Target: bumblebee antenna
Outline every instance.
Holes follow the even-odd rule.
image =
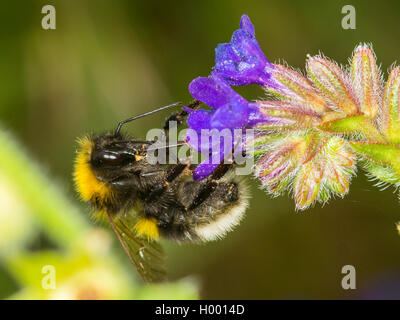
[[[178,106],[183,106],[182,102],[178,102],[165,106],[159,108],[142,114],[129,118],[120,122],[119,123],[115,132],[115,135],[119,135],[121,128],[123,125],[134,120],[144,117],[163,110]]]

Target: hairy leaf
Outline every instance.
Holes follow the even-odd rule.
[[[368,45],[360,45],[354,50],[351,67],[351,76],[354,88],[355,88],[357,96],[359,100],[362,113],[369,118],[376,118],[382,105],[382,86],[380,73],[376,63],[375,55]]]
[[[366,159],[370,160],[377,164],[384,165],[389,165],[396,173],[400,175],[400,149],[396,146],[388,144],[384,144],[364,142],[354,142],[354,141],[350,143],[353,149],[362,156]]]
[[[392,70],[390,74],[385,88],[384,95],[384,106],[382,111],[381,120],[381,130],[385,135],[391,142],[396,144],[400,144],[400,118],[399,114],[400,110],[400,67],[397,67]]]
[[[316,113],[321,114],[329,110],[327,101],[321,96],[320,92],[310,80],[299,73],[283,65],[275,64],[272,78],[274,85],[265,87],[266,90],[273,95],[279,97],[283,100],[304,105],[305,106]]]
[[[359,108],[357,98],[353,87],[349,78],[341,69],[338,65],[320,56],[316,56],[312,57],[309,55],[306,68],[311,79],[322,92],[326,98],[334,104],[336,108],[348,115],[353,115],[359,113]]]

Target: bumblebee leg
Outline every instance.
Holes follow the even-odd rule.
[[[177,122],[175,123],[179,126],[185,119],[188,114],[188,112],[184,110],[173,113],[169,116],[165,121],[163,128],[167,137],[168,133],[168,132],[170,128],[170,122]],[[196,109],[201,103],[200,101],[196,100],[195,99],[192,103],[187,106],[188,108],[192,109]]]
[[[226,164],[223,162],[221,162],[210,177],[206,183],[202,185],[190,206],[189,206],[188,210],[193,210],[206,200],[213,192],[217,186],[218,184],[218,180],[219,180],[232,168],[233,164]]]
[[[146,201],[150,201],[158,197],[159,195],[163,193],[166,187],[183,173],[185,169],[189,168],[190,164],[190,163],[184,164],[186,163],[178,163],[169,170],[163,182],[159,184],[150,192],[146,198]],[[156,173],[159,174],[159,172]]]
[[[193,201],[189,207],[189,210],[193,209],[197,207],[206,200],[215,189],[218,185],[218,181],[233,167],[234,160],[233,158],[236,147],[240,140],[238,140],[233,148],[231,152],[232,158],[230,163],[223,163],[227,160],[224,158],[214,171],[212,175],[208,179],[206,183],[202,185]]]
[[[224,163],[226,159],[223,159],[214,171],[212,175],[208,179],[206,183],[202,185],[193,201],[188,209],[191,210],[197,207],[207,199],[213,192],[217,186],[219,181],[229,170],[229,169],[233,167],[234,160],[233,158],[231,163]],[[235,145],[235,146],[232,150],[232,157],[234,154],[234,152],[239,141]]]

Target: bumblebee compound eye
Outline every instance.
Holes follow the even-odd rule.
[[[117,152],[107,151],[97,151],[92,154],[91,161],[93,165],[98,166],[104,165],[111,166],[116,166],[124,164],[128,159],[121,154]]]

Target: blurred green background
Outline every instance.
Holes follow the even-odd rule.
[[[119,120],[177,101],[191,101],[187,86],[193,78],[207,75],[213,65],[215,45],[222,42],[228,42],[243,13],[248,14],[255,26],[258,42],[270,61],[284,60],[294,67],[304,70],[305,55],[321,52],[342,64],[346,64],[353,49],[360,42],[372,43],[384,73],[400,56],[398,17],[399,1],[298,1],[280,0],[255,2],[234,0],[224,1],[72,1],[7,1],[1,5],[0,39],[0,123],[4,131],[15,137],[29,155],[28,161],[39,163],[49,179],[62,187],[63,193],[78,210],[84,224],[91,227],[87,208],[80,203],[74,191],[71,176],[77,137],[92,132],[100,132],[114,128]],[[168,254],[168,267],[171,280],[191,276],[192,280],[177,289],[177,295],[169,298],[194,298],[198,287],[200,298],[309,299],[400,298],[400,238],[394,225],[400,218],[400,206],[397,194],[392,187],[381,193],[359,169],[359,175],[353,182],[348,196],[300,213],[294,211],[294,204],[289,196],[272,199],[259,189],[257,181],[247,178],[253,194],[245,221],[224,240],[200,246],[165,243]],[[0,298],[8,298],[33,284],[20,275],[29,272],[27,257],[18,257],[20,249],[27,255],[58,247],[51,235],[59,232],[42,226],[37,221],[39,207],[21,209],[25,201],[18,198],[27,191],[23,187],[10,196],[11,185],[20,183],[10,176],[0,181],[0,239],[7,238],[12,248],[14,234],[32,234],[23,244],[4,251],[0,263]],[[141,287],[135,279],[136,274],[115,242],[111,252],[97,258],[96,266],[103,267],[109,255],[116,256],[124,271],[114,268],[115,273],[123,272],[142,290],[140,294],[126,293],[128,298],[158,298],[163,288]],[[161,126],[168,113],[144,118],[130,125],[129,132],[143,139],[148,129]],[[57,30],[42,30],[41,25],[41,7],[48,3],[56,7]],[[349,264],[355,266],[357,274],[357,289],[345,291],[341,288],[342,267]],[[342,30],[342,6],[352,3],[356,9],[356,30]],[[263,95],[259,88],[249,87],[239,91],[250,100]],[[24,298],[54,298],[25,290]],[[15,273],[16,264],[23,271]]]

